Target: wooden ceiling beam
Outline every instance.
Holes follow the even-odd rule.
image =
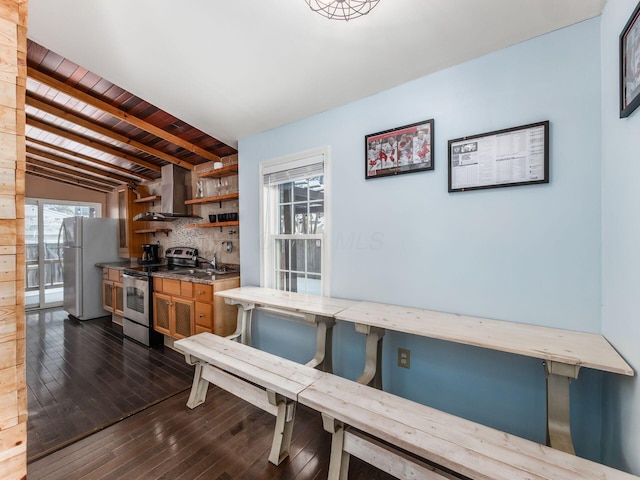
[[[38,167],[27,165],[26,170],[27,174],[51,180],[100,192],[101,193],[108,193],[112,191],[106,187],[100,187],[88,184],[86,184],[80,180],[66,177],[47,171]]]
[[[72,97],[107,113],[121,120],[183,148],[210,161],[220,161],[220,157],[194,144],[130,114],[75,88],[64,83],[32,67],[27,67],[27,76]]]
[[[108,188],[112,190],[118,186],[118,183],[109,181],[105,179],[97,179],[91,175],[80,172],[56,165],[50,163],[46,161],[39,160],[34,158],[29,154],[27,154],[26,161],[28,165],[36,166],[41,168],[47,170],[64,175],[80,179],[87,182]]]
[[[27,115],[27,126],[32,126],[39,129],[67,139],[86,146],[115,156],[157,172],[161,171],[160,167],[156,165],[137,158],[131,155],[122,152],[115,148],[93,139],[88,138],[60,128],[41,121],[31,116]]]
[[[106,177],[110,178],[121,184],[126,184],[133,183],[130,179],[98,168],[93,167],[77,161],[71,160],[28,146],[27,145],[26,150],[27,153],[40,158],[43,159],[52,161],[78,169],[80,169],[85,172],[89,172],[95,175],[103,178]]]
[[[59,108],[53,105],[37,99],[27,94],[26,103],[30,106],[82,127],[120,142],[164,160],[190,170],[194,169],[193,165],[164,152],[131,139],[130,138],[103,127],[96,123]]]
[[[74,158],[78,158],[125,174],[126,175],[143,180],[154,181],[155,179],[149,176],[139,173],[133,172],[130,170],[89,156],[81,153],[66,149],[57,145],[45,142],[44,141],[27,136],[26,141],[43,147],[51,149]]]

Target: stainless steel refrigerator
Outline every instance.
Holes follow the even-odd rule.
[[[96,263],[118,261],[117,219],[78,217],[64,218],[61,227],[61,240],[60,245],[63,250],[63,307],[72,316],[81,320],[87,320],[110,314],[102,308],[102,269],[95,266]]]

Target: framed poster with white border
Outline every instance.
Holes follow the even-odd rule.
[[[434,169],[433,145],[434,141],[434,120],[431,119],[371,134],[365,136],[365,179],[390,176]]]
[[[451,140],[448,143],[448,191],[452,192],[544,183],[549,183],[549,121],[535,123]]]

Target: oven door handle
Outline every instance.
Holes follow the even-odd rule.
[[[123,279],[127,278],[129,279],[147,282],[149,282],[149,277],[146,275],[133,275],[125,273],[123,273]]]

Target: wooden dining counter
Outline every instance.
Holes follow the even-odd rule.
[[[382,389],[381,355],[383,338],[387,330],[405,333],[540,359],[543,363],[546,378],[547,408],[547,443],[552,447],[574,454],[570,428],[570,394],[569,385],[572,379],[577,379],[580,368],[585,367],[621,375],[634,376],[634,370],[602,335],[520,323],[371,302],[362,302],[288,292],[258,287],[243,287],[218,293],[228,303],[238,305],[238,329],[232,337],[250,345],[251,312],[257,307],[277,309],[274,313],[287,312],[298,314],[318,327],[315,358],[306,365],[332,372],[332,328],[336,320],[352,323],[356,331],[366,335],[365,368],[356,382]]]

